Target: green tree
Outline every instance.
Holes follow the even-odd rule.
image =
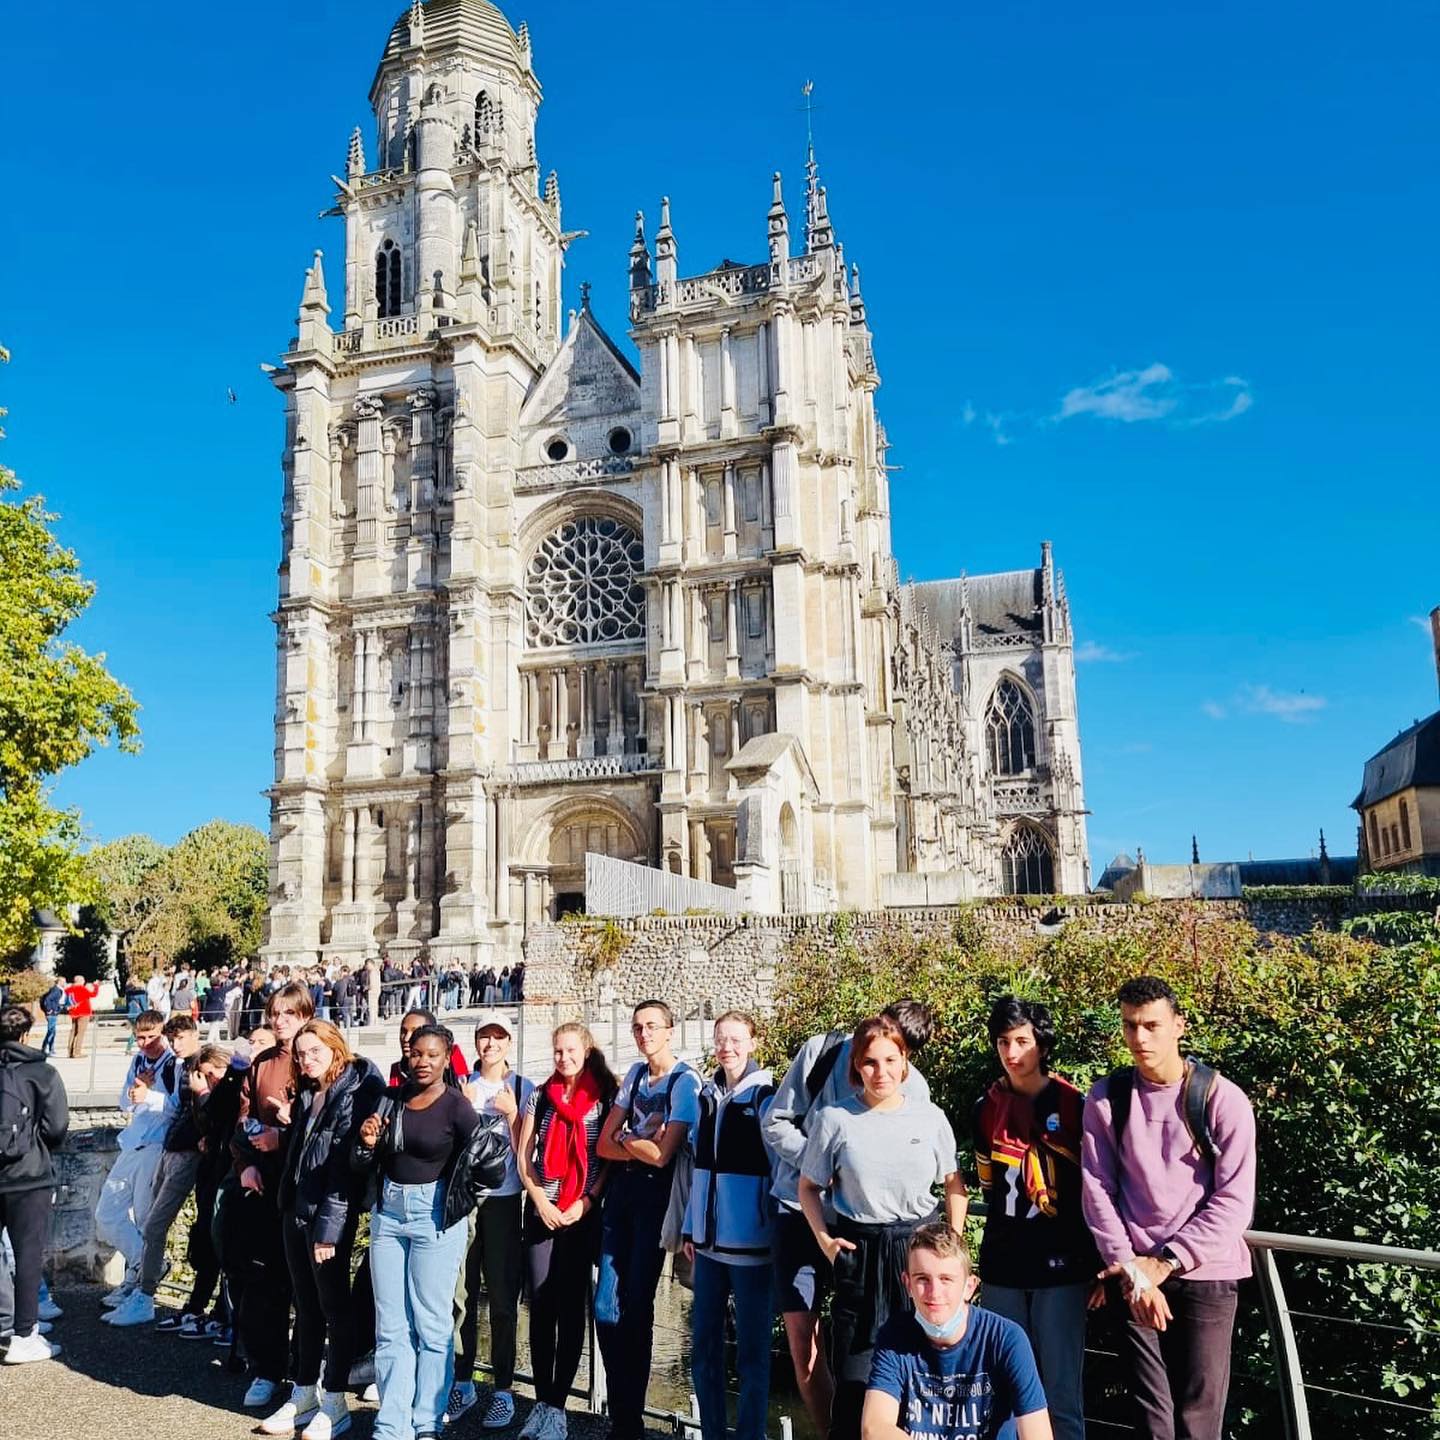
[[[143,913],[129,939],[130,974],[145,975],[158,963],[189,962],[209,966],[233,962],[254,953],[261,941],[268,890],[268,841],[256,828],[215,819],[186,835],[146,872],[141,881]]]
[[[108,673],[103,654],[92,656],[63,638],[65,630],[86,610],[95,586],[81,576],[77,557],[57,541],[42,497],[13,498],[20,487],[14,472],[0,465],[0,955],[13,953],[33,942],[35,909],[46,908],[62,914],[71,902],[91,899],[92,886],[80,852],[81,824],[78,812],[50,804],[49,781],[113,740],[125,752],[139,749],[136,702],[127,688]]]
[[[134,834],[97,846],[86,855],[86,866],[91,875],[96,895],[95,906],[109,932],[117,937],[119,967],[128,976],[128,954],[131,939],[155,907],[157,896],[151,877],[166,858],[167,848],[146,834]]]

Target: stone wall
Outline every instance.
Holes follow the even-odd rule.
[[[764,1009],[772,1002],[776,977],[791,941],[824,944],[833,932],[836,916],[706,916],[663,916],[532,926],[526,941],[526,995],[530,999],[633,1003],[653,995],[681,1005],[707,999],[723,1006]],[[1247,920],[1262,932],[1302,936],[1317,927],[1334,930],[1348,916],[1381,910],[1433,908],[1433,902],[1420,897],[1353,897],[1344,898],[1296,898],[1255,900],[1159,901],[1137,904],[1074,903],[1054,907],[985,903],[970,906],[853,913],[844,918],[857,945],[897,927],[937,940],[951,939],[962,916],[978,924],[990,939],[1002,945],[1057,932],[1062,924],[1112,934],[1143,934],[1161,919],[1194,906],[1200,924]]]
[[[73,1110],[68,1136],[54,1159],[57,1185],[47,1263],[62,1269],[79,1270],[92,1279],[101,1275],[113,1251],[95,1238],[94,1213],[99,1194],[118,1153],[118,1137],[125,1124],[122,1114],[114,1109],[99,1111]]]

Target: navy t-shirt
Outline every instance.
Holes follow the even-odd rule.
[[[893,1316],[877,1336],[868,1388],[893,1396],[899,1404],[898,1426],[916,1440],[1015,1440],[1014,1417],[1041,1411],[1047,1404],[1028,1338],[1020,1326],[1003,1317],[971,1305],[965,1333],[957,1345],[941,1348],[933,1345],[910,1314]]]

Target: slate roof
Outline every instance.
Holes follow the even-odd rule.
[[[974,632],[977,636],[1004,634],[1032,634],[1038,637],[1043,627],[1040,613],[1043,591],[1043,571],[1038,568],[967,577],[964,581],[957,579],[918,582],[914,587],[916,604],[924,606],[942,636],[949,637],[958,633],[962,602],[962,587],[967,588]]]
[[[424,0],[424,46],[432,56],[457,47],[507,61],[519,68],[522,64],[520,46],[516,35],[499,9],[485,0]],[[381,65],[401,54],[409,46],[409,20],[410,6],[406,5],[393,26],[381,59]]]
[[[1354,881],[1358,867],[1357,856],[1330,856],[1325,863],[1317,857],[1270,860],[1254,860],[1238,862],[1242,884],[1246,886],[1280,886],[1347,885]]]
[[[1440,712],[1436,712],[1403,732],[1366,762],[1361,790],[1351,807],[1361,810],[1410,787],[1440,786]]]

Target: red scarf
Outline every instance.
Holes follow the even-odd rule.
[[[583,1070],[577,1082],[573,1095],[567,1100],[565,1094],[565,1081],[553,1076],[545,1085],[545,1096],[552,1110],[547,1130],[542,1160],[544,1177],[549,1180],[559,1179],[560,1189],[555,1203],[562,1212],[585,1193],[589,1162],[589,1147],[585,1119],[600,1099],[598,1084],[588,1070]]]

